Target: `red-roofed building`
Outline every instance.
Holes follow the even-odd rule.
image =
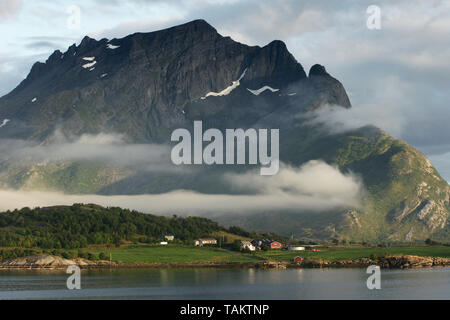
[[[272,241],[268,242],[268,247],[269,245],[270,249],[280,249],[282,248],[282,244],[280,242],[276,241]]]

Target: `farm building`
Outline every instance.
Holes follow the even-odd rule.
[[[259,239],[255,239],[251,241],[251,244],[257,248],[261,248],[264,243],[264,241]]]
[[[288,250],[291,251],[305,251],[305,247],[303,246],[288,246]]]
[[[217,245],[217,240],[213,238],[202,238],[195,240],[195,245],[200,247],[206,245]]]
[[[256,247],[249,241],[241,241],[241,250],[245,250],[254,251],[256,250]]]
[[[270,248],[271,249],[278,249],[282,248],[282,244],[280,242],[272,240],[266,240],[268,239],[263,240],[257,239],[253,239],[255,240],[252,240],[251,244],[257,248],[261,249],[264,246],[266,246]]]
[[[166,240],[169,241],[173,241],[175,239],[174,235],[170,234],[166,234],[162,237]]]
[[[282,248],[282,244],[280,242],[276,241],[272,241],[274,240],[267,242],[267,244],[270,248],[271,249],[280,249]]]

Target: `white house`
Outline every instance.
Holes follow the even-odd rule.
[[[241,241],[241,250],[245,250],[254,251],[256,250],[256,247],[249,241]]]
[[[290,251],[304,251],[305,249],[305,247],[303,246],[289,246],[288,249]]]
[[[205,245],[217,245],[217,240],[213,238],[202,238],[195,240],[195,245],[201,247]]]
[[[170,234],[166,234],[162,237],[166,240],[169,241],[173,241],[175,239],[174,235]]]

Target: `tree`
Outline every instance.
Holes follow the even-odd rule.
[[[235,240],[232,244],[230,248],[231,250],[236,251],[240,251],[241,249],[241,244],[240,240]]]

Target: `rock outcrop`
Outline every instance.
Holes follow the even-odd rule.
[[[106,261],[93,262],[89,260],[77,258],[72,260],[50,255],[36,255],[8,260],[0,263],[0,269],[63,269],[73,265],[79,266],[81,268],[86,268],[105,267],[111,265],[115,267],[116,263],[110,263]]]
[[[373,265],[377,265],[385,269],[401,269],[414,268],[437,267],[443,267],[450,266],[450,258],[429,257],[425,257],[406,255],[405,256],[399,255],[395,255],[393,256],[389,256],[377,258],[376,260],[368,258],[364,258],[352,260],[353,259],[335,261],[315,260],[307,260],[289,265],[292,267],[319,268],[325,268],[366,267]]]

